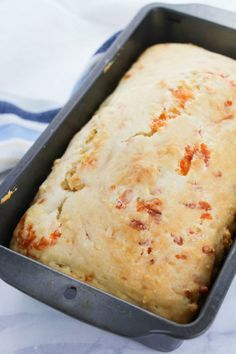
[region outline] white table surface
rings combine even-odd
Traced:
[[[155,352],[132,340],[115,335],[69,317],[29,297],[0,281],[0,354],[7,354],[95,354],[150,354]],[[193,340],[185,341],[183,345],[172,353],[179,354],[236,354],[236,315],[235,311],[236,299],[236,281],[234,281],[215,321],[208,331],[203,335]]]
[[[0,354],[117,354],[145,354],[153,353],[155,352],[132,340],[118,336],[73,319],[34,300],[8,285],[0,280]],[[141,6],[152,1],[128,1],[122,0],[118,1],[100,0],[96,1],[60,0],[48,2],[44,0],[22,1],[11,0],[7,1],[0,0],[0,44],[1,56],[8,58],[10,54],[27,67],[29,61],[36,70],[38,57],[29,56],[22,58],[17,49],[13,54],[9,44],[9,37],[14,44],[16,37],[19,45],[20,40],[17,36],[24,26],[24,6],[28,6],[27,16],[31,19],[31,27],[34,31],[34,22],[41,21],[40,17],[30,13],[30,6],[37,8],[36,15],[43,11],[51,16],[48,21],[54,25],[57,21],[57,16],[52,18],[54,13],[60,10],[60,27],[64,30],[73,23],[67,24],[70,16],[76,24],[73,28],[72,40],[78,43],[78,49],[83,43],[83,54],[75,49],[71,54],[78,55],[78,74],[90,56],[99,44],[109,35],[123,27],[128,22]],[[214,323],[206,333],[200,337],[190,341],[185,341],[183,345],[173,353],[178,354],[236,354],[236,281],[234,281]],[[59,84],[61,78],[57,71],[57,82],[53,81],[54,72],[45,68],[45,76],[31,74],[32,80],[39,84],[45,77],[49,77],[48,82],[42,94],[48,97],[52,91],[54,96],[50,98],[59,103],[63,103],[68,95],[75,80],[74,75],[74,68],[67,71],[67,78],[61,88]],[[9,89],[15,88],[16,92],[21,92],[22,85],[33,96],[38,94],[31,81],[17,80],[13,74],[7,82]],[[205,1],[204,3],[215,5],[236,11],[236,1]],[[37,41],[39,46],[50,45],[50,40],[55,46],[55,40],[53,36],[44,37],[44,42]],[[7,24],[8,41],[4,41],[4,33],[3,22]],[[21,16],[13,10],[21,3]],[[89,22],[91,26],[91,31],[87,31]],[[14,21],[18,23],[18,27],[12,25]],[[0,85],[3,85],[3,78],[0,78]],[[2,63],[0,58],[0,74]],[[40,38],[40,31],[37,37]]]

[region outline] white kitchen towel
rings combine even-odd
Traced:
[[[140,8],[151,1],[141,0],[89,0],[85,1],[73,0],[0,0],[0,178],[15,165],[59,110],[67,101],[76,87],[78,80],[99,44],[125,26]],[[224,2],[224,7],[236,11],[236,5],[234,1]],[[206,3],[221,6],[221,1],[213,0]],[[107,47],[110,42],[96,54],[96,60]]]
[[[39,136],[46,127],[53,119],[62,107],[53,108],[54,104],[48,101],[33,99],[28,99],[24,97],[15,96],[14,94],[7,94],[0,91],[0,175],[1,180],[17,162]],[[105,42],[100,46],[98,50],[94,53],[87,66],[84,70],[81,76],[72,89],[71,94],[72,95],[78,90],[81,81],[87,74],[97,63],[121,32],[119,31],[113,35]]]

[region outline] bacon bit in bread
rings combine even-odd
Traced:
[[[147,239],[146,240],[142,240],[137,243],[141,246],[145,246],[147,247],[146,250],[147,254],[150,254],[152,251],[153,250],[151,246],[153,244],[153,240]],[[144,253],[144,248],[141,253],[142,256]]]
[[[165,108],[159,116],[159,119],[162,120],[167,120],[169,117],[167,112]]]
[[[168,111],[165,109],[161,112],[159,116],[154,118],[151,123],[151,131],[150,135],[157,132],[162,127],[163,127],[167,125],[167,122],[165,122],[169,119],[175,119],[179,114],[180,116],[180,111],[175,107],[168,109]]]
[[[179,245],[181,245],[179,246],[183,245],[183,237],[181,236],[173,235],[175,234],[171,233],[171,237],[172,237],[174,242]]]
[[[145,211],[151,216],[156,218],[159,220],[162,214],[161,210],[162,202],[159,198],[155,198],[150,200],[145,201],[138,198],[137,201],[137,210],[138,212]]]
[[[56,230],[50,234],[50,240],[51,238],[50,244],[51,246],[55,245],[58,239],[59,238],[61,237],[61,233],[57,230]]]
[[[46,238],[43,236],[37,240],[36,239],[36,234],[33,228],[33,224],[28,224],[26,228],[25,227],[26,213],[22,218],[19,224],[19,227],[16,239],[18,247],[26,250],[28,254],[31,249],[42,250],[48,246],[52,246],[56,244],[57,240],[61,235],[61,233],[57,230],[56,230],[49,235],[49,238]]]
[[[196,146],[192,147],[189,145],[188,144],[185,148],[185,153],[184,158],[180,160],[180,166],[181,174],[185,176],[187,175],[191,166],[192,158],[193,160],[194,155],[197,151],[198,150]]]
[[[89,275],[85,275],[84,281],[87,282],[91,282],[94,278],[94,274],[87,274]]]
[[[26,216],[24,216],[22,220],[22,222],[20,222],[20,228],[17,235],[17,243],[20,248],[25,249],[32,248],[32,246],[36,238],[36,235],[34,230],[32,224],[29,224],[26,229],[26,230],[24,229],[25,221]]]
[[[211,208],[211,207],[209,203],[205,201],[200,201],[198,204],[200,209],[207,211],[212,209]]]
[[[189,290],[185,290],[184,293],[187,298],[191,300],[192,300],[193,295],[191,291]]]
[[[151,123],[151,132],[150,132],[145,135],[150,136],[159,131],[160,129],[161,128],[167,125],[166,121],[170,119],[174,119],[179,116],[181,112],[180,110],[181,108],[183,109],[185,105],[185,104],[190,98],[194,98],[190,90],[183,88],[178,88],[175,90],[170,90],[175,97],[179,100],[180,100],[179,106],[178,108],[174,106],[167,109],[165,107],[163,110],[160,114],[159,116],[155,117],[154,118]]]
[[[147,211],[149,215],[153,217],[158,221],[159,221],[162,214],[162,212],[158,210],[148,209]]]
[[[202,247],[202,252],[208,255],[212,254],[216,253],[215,252],[214,248],[209,247],[209,246],[206,245]]]
[[[126,208],[128,203],[131,201],[132,195],[132,190],[130,189],[128,189],[124,191],[118,198],[116,202],[115,208],[116,207],[118,209],[124,209]]]
[[[130,222],[130,227],[131,227],[136,230],[139,231],[143,231],[147,229],[146,225],[142,222],[138,220],[134,219],[133,218]]]
[[[202,143],[200,146],[200,149],[199,147],[195,145],[192,147],[188,145],[185,148],[185,154],[183,159],[181,159],[180,164],[180,166],[181,174],[185,176],[188,173],[191,166],[191,163],[193,158],[195,154],[200,153],[203,158],[205,164],[207,167],[210,159],[210,151],[208,148],[206,144]]]
[[[206,166],[208,166],[209,161],[210,157],[210,151],[207,146],[207,145],[203,143],[200,145],[202,156],[203,154],[203,158]]]
[[[116,202],[115,208],[116,207],[118,209],[122,209],[126,208],[126,205],[123,203],[122,202],[119,198]]]
[[[230,100],[228,100],[224,102],[224,106],[225,108],[230,107],[232,106],[233,102]]]
[[[197,237],[201,237],[202,233],[201,235],[201,229],[199,227],[195,226],[194,228],[194,225],[191,229],[190,227],[188,231],[190,233],[188,234],[192,236],[193,235]]]
[[[148,245],[150,244],[150,240],[148,239],[144,240],[142,240],[137,243],[141,246]]]
[[[180,107],[183,108],[185,107],[186,102],[193,98],[194,97],[192,91],[184,87],[179,86],[177,89],[172,89],[170,90],[175,98],[177,98],[180,102]]]
[[[178,259],[186,260],[187,259],[187,255],[183,254],[177,254],[174,256]]]
[[[188,203],[184,203],[185,206],[191,209],[196,209],[197,205],[196,203],[190,202]]]
[[[161,127],[166,126],[166,123],[163,121],[159,120],[155,118],[155,119],[152,120],[151,124],[151,128],[152,134],[155,133],[160,130]]]
[[[202,294],[207,294],[209,292],[209,288],[207,286],[203,285],[202,284],[199,288],[199,293]]]
[[[123,276],[121,276],[121,279],[126,281],[127,279],[128,281],[127,277]]]
[[[32,244],[32,248],[35,248],[37,250],[42,250],[49,246],[50,243],[49,242],[45,237],[42,237],[38,240],[40,241],[37,241]]]
[[[148,262],[152,265],[155,263],[154,259],[152,259]]]
[[[35,241],[32,245],[32,248],[34,248],[38,250],[42,250],[49,246],[54,246],[57,242],[58,238],[61,237],[61,233],[57,230],[56,230],[49,235],[49,239],[45,238],[44,236],[39,239],[39,241]]]
[[[202,213],[201,215],[201,219],[212,220],[212,215],[209,213]]]
[[[159,198],[156,198],[146,201],[139,199],[137,199],[137,211],[149,210],[150,209],[159,210],[159,207],[162,206],[162,202]]]
[[[198,209],[208,211],[212,209],[210,204],[207,202],[205,201],[201,201],[197,203],[192,202],[186,203],[184,203],[185,206],[192,209]]]
[[[222,177],[222,172],[221,171],[217,171],[213,173],[215,177]]]

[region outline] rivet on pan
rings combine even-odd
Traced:
[[[77,294],[77,288],[74,286],[70,286],[66,288],[64,292],[64,297],[69,300],[71,300],[75,298]]]

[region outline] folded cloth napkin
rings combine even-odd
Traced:
[[[7,94],[2,92],[0,95],[1,98],[0,103],[0,183],[4,179],[7,174],[16,164],[33,143],[52,120],[59,111],[61,107],[52,108],[53,104],[47,101],[39,100],[34,100]],[[72,90],[70,95],[74,95],[79,88],[81,82],[104,54],[120,33],[120,31],[113,35],[105,42],[104,42],[94,54],[87,66]]]

